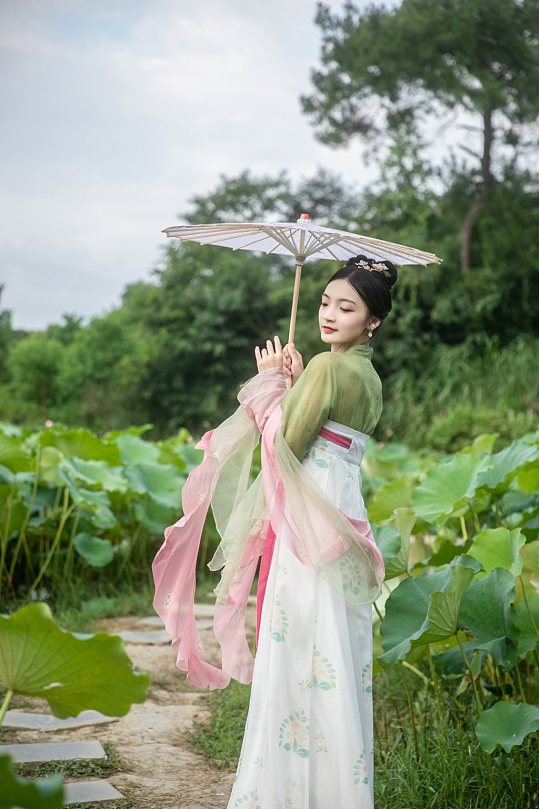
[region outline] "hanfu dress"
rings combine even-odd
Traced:
[[[238,410],[198,442],[205,459],[192,471],[182,490],[183,517],[165,531],[165,540],[153,563],[155,587],[154,607],[163,619],[177,653],[177,666],[187,672],[187,680],[200,687],[225,688],[231,678],[252,685],[250,704],[236,776],[227,809],[373,809],[372,620],[372,601],[378,596],[384,576],[383,559],[371,532],[361,491],[360,462],[382,410],[381,381],[371,362],[373,348],[358,344],[343,352],[324,352],[313,357],[290,392],[282,369],[261,371],[240,389]],[[207,659],[194,619],[197,553],[205,518],[210,504],[222,540],[209,566],[222,570],[212,628],[221,648],[221,663]],[[245,609],[260,562],[257,601],[257,650],[254,659],[245,633]],[[253,483],[249,478],[253,449],[261,442],[262,471]]]
[[[372,622],[372,603],[351,605],[313,568],[300,562],[291,548],[285,527],[276,535],[261,615],[249,710],[239,763],[227,809],[373,809]],[[381,382],[371,363],[372,347],[359,345],[342,352],[328,352],[315,356],[283,402],[285,440],[314,480],[339,509],[360,521],[367,518],[361,491],[360,464],[368,439],[379,419],[382,407]],[[345,554],[339,562],[343,591],[357,588],[358,570],[353,558]]]

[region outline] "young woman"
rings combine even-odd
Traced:
[[[188,680],[200,686],[224,687],[232,677],[252,684],[250,704],[238,767],[228,809],[373,809],[372,602],[379,593],[384,574],[383,561],[370,530],[361,490],[360,464],[366,444],[382,413],[381,380],[370,362],[373,350],[367,340],[391,310],[390,290],[398,275],[393,264],[356,256],[332,276],[322,294],[319,315],[321,340],[332,349],[316,355],[304,370],[301,356],[292,345],[282,348],[278,338],[255,351],[259,373],[240,390],[238,411],[199,442],[205,453],[204,461],[190,476],[182,493],[184,517],[165,532],[166,539],[154,562],[155,602],[178,651],[178,666],[188,672]],[[206,662],[192,613],[197,544],[210,499],[222,541],[209,567],[222,569],[213,628],[222,650],[222,667]],[[244,610],[261,554],[257,602],[257,652],[254,662],[245,638]],[[262,472],[254,484],[247,485],[252,449],[262,439]],[[286,377],[293,385],[287,393]]]

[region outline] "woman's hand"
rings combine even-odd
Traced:
[[[290,378],[292,387],[297,381],[304,369],[302,357],[300,353],[295,348],[293,343],[291,343],[286,345],[283,351],[284,372],[289,380]]]
[[[255,356],[259,372],[271,369],[283,369],[283,352],[281,343],[279,337],[275,335],[275,347],[273,346],[272,341],[268,339],[266,343],[266,347],[261,350],[257,345],[255,349]]]

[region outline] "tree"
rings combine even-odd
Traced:
[[[39,332],[34,332],[20,340],[11,348],[8,358],[7,365],[11,380],[8,386],[9,402],[4,403],[9,406],[8,415],[16,421],[26,423],[39,419],[43,421],[52,415],[59,401],[59,374],[65,350],[60,342]]]
[[[192,196],[191,207],[184,217],[191,223],[258,221],[296,221],[302,212],[307,212],[317,223],[337,227],[347,227],[353,219],[360,203],[358,194],[333,173],[320,168],[312,177],[303,178],[297,184],[293,184],[284,170],[275,178],[264,176],[252,176],[247,169],[235,178],[221,175],[218,187],[207,195]]]
[[[9,349],[13,339],[13,332],[11,322],[11,312],[8,310],[0,310],[0,382],[5,382],[8,376],[7,369],[7,360]],[[0,301],[3,292],[4,286],[0,284]]]
[[[345,144],[356,136],[376,146],[409,118],[420,122],[440,109],[464,112],[476,120],[471,128],[480,130],[482,145],[480,155],[463,146],[474,160],[474,196],[460,226],[460,268],[464,275],[470,271],[472,232],[495,183],[495,166],[502,167],[507,160],[505,153],[522,155],[526,147],[536,142],[526,140],[539,115],[539,4],[534,0],[445,0],[433,3],[429,0],[405,0],[395,9],[369,7],[361,11],[348,2],[342,16],[332,14],[327,6],[319,5],[316,20],[322,31],[322,69],[313,72],[314,94],[302,98],[303,109],[312,118],[320,141],[337,146]]]

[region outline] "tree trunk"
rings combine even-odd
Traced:
[[[481,160],[481,187],[478,195],[467,213],[462,225],[460,235],[460,268],[463,275],[469,272],[471,267],[471,250],[473,229],[485,202],[488,198],[492,183],[492,177],[490,169],[491,161],[491,150],[493,138],[492,109],[488,108],[483,114],[483,132],[484,136],[483,147],[483,154]]]

